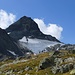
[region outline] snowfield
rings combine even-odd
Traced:
[[[26,47],[31,50],[35,53],[37,54],[38,53],[45,49],[47,47],[54,46],[52,45],[58,44],[60,43],[51,41],[48,40],[36,39],[37,38],[33,39],[28,38],[28,42],[27,44],[26,37],[23,37],[23,38],[19,40],[21,45],[24,47]]]

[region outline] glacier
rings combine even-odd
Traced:
[[[26,37],[25,36],[21,39],[19,39],[19,43],[24,47],[26,47],[32,51],[37,54],[43,50],[47,47],[53,46],[57,44],[59,44],[59,42],[49,41],[50,40],[45,40],[34,38],[35,39],[28,38],[28,42],[26,41]]]

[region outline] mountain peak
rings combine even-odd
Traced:
[[[24,16],[22,17],[17,21],[9,26],[6,30],[7,32],[14,31],[21,31],[30,29],[34,30],[34,28],[37,30],[39,30],[37,23],[34,22],[31,18],[31,17]]]
[[[32,17],[23,16],[19,19],[31,18]]]
[[[29,37],[30,36],[32,38],[45,39],[43,40],[55,41],[59,42],[59,40],[58,40],[54,37],[53,37],[50,35],[46,35],[41,32],[39,28],[37,23],[32,19],[31,18],[31,17],[24,16],[22,17],[17,21],[11,25],[6,29],[7,33],[11,32],[9,35],[13,38],[17,40],[18,40],[24,37],[25,36]]]
[[[22,21],[29,19],[31,19],[31,17],[24,16],[20,18],[20,20],[24,20]]]

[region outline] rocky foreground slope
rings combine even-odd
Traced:
[[[56,51],[44,52],[37,55],[32,55],[32,54],[30,55],[26,58],[18,58],[15,60],[10,60],[2,62],[0,62],[0,74],[3,75],[74,75],[75,73],[75,50],[60,50]],[[65,44],[63,48],[66,46]]]

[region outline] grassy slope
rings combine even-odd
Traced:
[[[16,64],[7,65],[9,66],[3,68],[2,70],[3,72],[6,71],[11,70],[15,70],[14,74],[18,75],[16,74],[20,75],[24,75],[26,74],[33,75],[53,75],[55,74],[52,74],[51,69],[49,68],[47,68],[43,70],[38,70],[38,67],[40,62],[43,58],[50,57],[50,55],[53,53],[44,53],[34,56],[32,56],[32,58],[25,62],[21,62]],[[34,69],[32,70],[26,71],[25,72],[25,67],[28,66],[32,68]],[[61,73],[55,75],[71,75],[69,73],[68,71],[68,73],[60,74]],[[20,70],[24,70],[22,73],[23,74],[18,74],[18,73]],[[5,63],[9,63],[11,61],[9,61],[5,62]],[[1,61],[0,64],[1,65],[2,65]],[[1,73],[1,75],[2,75],[2,74]],[[3,64],[4,64],[4,63],[3,63]]]

